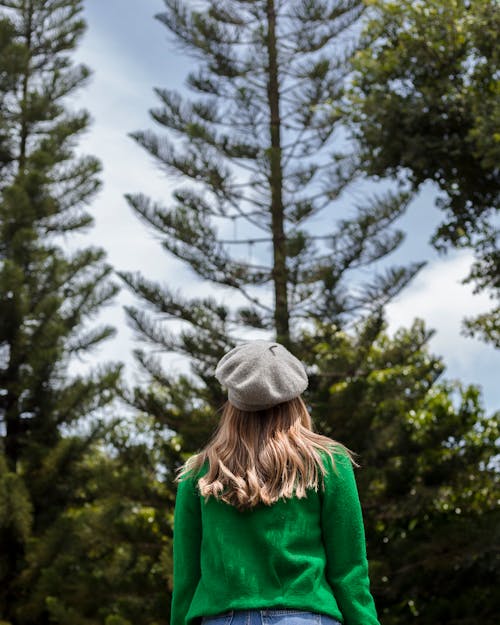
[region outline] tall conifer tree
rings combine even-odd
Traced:
[[[89,327],[86,323],[117,293],[119,286],[108,279],[112,268],[105,261],[105,251],[89,246],[70,254],[64,252],[62,235],[87,230],[94,220],[84,208],[99,189],[101,164],[95,157],[74,154],[75,139],[89,126],[89,113],[83,109],[72,113],[65,107],[64,98],[86,83],[90,73],[85,65],[74,65],[70,56],[86,26],[80,15],[83,3],[78,0],[0,0],[0,419],[2,427],[0,461],[0,618],[14,625],[30,622],[40,625],[51,620],[43,600],[41,613],[21,616],[36,582],[24,576],[28,558],[33,566],[46,534],[66,507],[79,499],[74,467],[105,430],[95,411],[109,403],[114,396],[122,364],[108,364],[86,375],[68,376],[68,365],[73,357],[86,352],[116,332],[108,325]],[[75,431],[85,418],[86,433]]]
[[[194,371],[205,385],[196,389],[187,378],[169,379],[160,364],[140,349],[134,351],[141,364],[162,389],[173,389],[178,382],[190,393],[174,392],[178,408],[168,411],[162,391],[155,396],[154,386],[146,398],[139,388],[131,402],[177,429],[179,416],[200,406],[195,397],[215,405],[223,398],[212,379],[215,362],[232,343],[235,329],[252,328],[274,332],[277,340],[291,347],[301,321],[316,319],[346,326],[353,318],[376,311],[398,294],[425,263],[415,262],[385,270],[357,289],[349,288],[350,272],[383,259],[399,246],[405,234],[391,227],[408,205],[410,197],[405,191],[372,192],[354,204],[351,214],[340,219],[338,198],[359,176],[356,155],[340,147],[342,119],[333,115],[325,103],[342,96],[349,59],[357,46],[348,40],[365,7],[359,0],[341,2],[211,1],[192,11],[187,3],[165,0],[165,11],[156,16],[174,35],[181,48],[200,60],[199,69],[189,74],[186,84],[203,97],[189,102],[171,88],[154,88],[161,104],[150,115],[170,136],[149,130],[134,132],[130,135],[152,155],[160,167],[173,176],[183,177],[189,184],[174,191],[171,206],[165,206],[140,193],[125,195],[133,210],[161,237],[163,247],[188,264],[199,277],[243,295],[249,304],[232,311],[212,298],[191,298],[125,270],[118,274],[155,314],[188,322],[191,327],[174,337],[150,315],[133,306],[125,307],[132,326],[150,344],[191,357]],[[338,221],[329,233],[311,234],[305,224],[325,209]],[[271,258],[261,252],[255,262],[234,259],[235,245],[268,244]],[[257,233],[242,240],[218,235],[218,228],[239,221]],[[264,296],[272,291],[274,303],[268,306],[255,292],[261,290]],[[337,148],[328,154],[327,146]]]

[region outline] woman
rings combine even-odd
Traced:
[[[215,377],[229,391],[220,422],[210,441],[201,452],[189,458],[180,469],[174,515],[173,546],[173,588],[170,625],[374,625],[380,625],[370,588],[363,519],[352,464],[359,467],[347,446],[313,431],[311,418],[300,395],[307,388],[308,378],[302,363],[282,345],[273,341],[257,340],[239,345],[224,355],[216,366]]]

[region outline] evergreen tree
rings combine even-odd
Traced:
[[[73,470],[108,427],[98,418],[98,411],[113,400],[122,364],[106,365],[85,375],[67,376],[71,359],[90,350],[115,333],[112,326],[87,327],[88,320],[118,292],[119,286],[108,280],[112,268],[106,263],[104,250],[90,246],[68,255],[61,246],[61,236],[86,230],[94,220],[84,207],[99,189],[101,164],[95,157],[74,155],[75,139],[89,126],[89,114],[85,110],[70,112],[64,106],[64,97],[85,84],[90,74],[88,67],[73,64],[68,54],[75,47],[85,28],[80,0],[0,0],[0,302],[0,418],[2,424],[0,458],[0,618],[14,625],[22,623],[45,624],[51,620],[50,606],[45,603],[46,587],[35,610],[22,617],[39,590],[34,563],[63,511],[80,500]],[[27,575],[29,561],[33,574]]]
[[[34,583],[29,598],[18,607],[19,621],[23,623],[39,623],[41,609],[46,606],[52,622],[62,625],[149,625],[153,623],[168,625],[168,605],[172,566],[170,531],[174,501],[157,469],[164,462],[163,445],[158,437],[151,442],[151,418],[134,416],[133,423],[122,417],[107,434],[102,445],[94,445],[73,468],[71,478],[78,499],[65,508],[37,545],[23,573],[23,580]]]
[[[338,219],[336,228],[328,235],[308,234],[303,224],[326,207],[333,211],[334,200],[359,177],[356,155],[338,150],[326,157],[324,153],[337,128],[340,133],[342,119],[331,115],[323,103],[342,95],[348,60],[357,46],[342,49],[338,44],[351,35],[365,8],[361,1],[277,3],[263,0],[251,3],[240,1],[206,3],[206,11],[191,11],[184,3],[165,1],[166,11],[155,16],[174,34],[181,47],[201,59],[199,70],[188,75],[187,84],[205,98],[187,103],[174,90],[155,88],[162,105],[150,111],[155,122],[186,140],[182,150],[173,140],[149,130],[130,133],[132,138],[145,148],[163,170],[193,182],[173,192],[174,205],[165,208],[142,193],[125,195],[133,210],[154,230],[167,250],[189,265],[199,277],[242,295],[249,304],[232,311],[212,296],[188,298],[135,272],[119,271],[118,275],[147,304],[148,312],[131,305],[125,308],[129,321],[141,338],[152,346],[188,356],[201,386],[189,376],[169,376],[155,357],[138,347],[134,354],[155,385],[122,393],[125,400],[177,434],[186,434],[195,445],[202,442],[211,429],[211,409],[220,405],[224,397],[212,374],[218,358],[235,343],[231,336],[236,329],[251,328],[274,332],[277,340],[290,347],[293,342],[292,331],[303,320],[319,319],[346,325],[355,317],[378,309],[400,292],[425,262],[411,263],[409,267],[391,267],[357,290],[348,288],[349,272],[386,258],[403,241],[404,233],[391,227],[407,206],[411,196],[404,191],[373,193],[357,204],[354,216]],[[239,244],[269,243],[272,259],[255,262],[236,260],[229,251]],[[217,235],[217,223],[240,220],[264,234],[246,239],[225,239]],[[157,323],[154,314],[187,322],[190,326],[175,336]],[[269,306],[252,291],[272,289],[274,304]],[[327,240],[327,249],[320,252],[316,241]]]
[[[500,25],[500,6],[493,0],[424,0],[414,3],[370,0],[370,15],[361,38],[368,44],[354,57],[355,74],[348,94],[341,106],[333,105],[352,120],[353,134],[358,143],[363,170],[369,175],[387,176],[391,174],[409,179],[415,191],[426,181],[434,181],[440,192],[435,205],[443,211],[443,221],[432,235],[431,242],[439,252],[444,253],[452,248],[474,250],[475,259],[463,283],[474,283],[474,294],[485,290],[496,303],[491,310],[476,317],[464,318],[462,332],[467,336],[476,336],[500,348],[500,253],[498,243],[498,214],[500,195],[500,136],[498,131],[500,120],[499,46],[497,42]]]
[[[193,181],[193,185],[175,190],[173,206],[165,207],[141,193],[125,195],[133,210],[157,232],[165,248],[185,262],[202,278],[237,291],[250,303],[231,314],[211,301],[184,300],[170,290],[124,271],[118,274],[154,311],[190,322],[198,330],[175,338],[157,330],[155,322],[132,306],[126,308],[132,326],[154,343],[212,364],[232,327],[248,327],[276,331],[277,340],[288,346],[291,341],[291,320],[318,318],[345,323],[349,318],[383,305],[402,290],[424,263],[390,268],[358,292],[348,292],[345,282],[349,270],[370,265],[393,251],[402,242],[403,232],[389,229],[406,208],[410,197],[404,192],[375,193],[357,204],[355,215],[341,220],[329,235],[311,235],[304,223],[327,207],[333,212],[333,202],[359,174],[356,156],[338,150],[328,156],[326,150],[342,120],[325,109],[325,102],[341,97],[349,58],[356,46],[340,47],[364,12],[364,4],[358,0],[343,2],[276,2],[272,0],[207,2],[204,11],[190,10],[186,3],[165,0],[165,11],[156,16],[175,36],[181,47],[201,60],[199,70],[188,75],[187,84],[205,98],[190,102],[171,89],[155,88],[161,106],[150,111],[155,122],[186,141],[178,147],[171,138],[146,130],[129,134],[149,152],[164,171]],[[259,254],[261,263],[242,262],[231,255],[231,246],[243,243],[269,243],[272,251],[269,263]],[[238,219],[262,232],[262,236],[228,240],[218,236],[216,224]],[[269,285],[273,292],[274,306],[268,306],[249,290]],[[320,253],[315,241],[327,240],[327,249]],[[212,348],[205,343],[218,337],[219,344]]]

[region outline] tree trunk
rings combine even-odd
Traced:
[[[270,136],[271,140],[270,159],[271,216],[272,222],[274,291],[275,295],[275,309],[274,314],[276,333],[276,340],[286,346],[290,344],[287,284],[288,280],[287,272],[285,246],[285,238],[283,218],[282,179],[279,95],[276,38],[276,20],[274,0],[268,0],[267,4],[268,26],[268,56],[269,62],[268,85],[267,93],[270,112]]]

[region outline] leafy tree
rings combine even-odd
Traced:
[[[14,625],[25,623],[49,623],[52,611],[41,595],[36,611],[22,617],[23,610],[31,611],[37,583],[36,578],[25,579],[27,564],[43,546],[67,507],[79,501],[73,470],[107,428],[96,413],[114,398],[122,365],[106,365],[85,375],[69,377],[67,370],[72,358],[85,353],[115,333],[113,326],[87,327],[87,321],[115,296],[119,287],[108,279],[112,268],[105,262],[105,251],[90,246],[65,255],[60,243],[61,236],[86,230],[94,221],[84,208],[99,189],[101,164],[95,157],[74,155],[75,140],[89,125],[88,111],[69,112],[64,105],[64,97],[85,84],[90,74],[87,66],[74,66],[68,54],[75,47],[84,30],[81,2],[74,0],[0,0],[0,411],[1,429],[0,474],[0,618]]]
[[[371,582],[381,623],[385,625],[400,625],[409,623],[450,625],[458,620],[469,625],[479,622],[494,625],[500,608],[497,590],[499,580],[498,555],[500,547],[499,472],[500,411],[486,416],[481,400],[479,387],[439,379],[446,368],[442,360],[430,354],[427,343],[435,331],[426,329],[422,319],[416,319],[410,329],[399,328],[391,339],[386,332],[386,323],[381,315],[361,322],[352,335],[332,324],[318,324],[302,336],[300,343],[304,359],[313,371],[307,391],[308,405],[316,426],[321,432],[340,440],[359,453],[357,477],[364,513]]]
[[[369,15],[360,39],[366,43],[353,57],[354,76],[342,104],[335,103],[332,108],[338,115],[342,112],[351,119],[353,136],[359,146],[362,168],[368,175],[381,176],[393,175],[410,182],[415,191],[425,181],[434,181],[442,192],[435,203],[443,212],[443,220],[430,241],[442,254],[451,247],[474,249],[475,259],[463,283],[474,283],[474,293],[486,290],[497,303],[488,313],[464,319],[462,332],[468,336],[477,336],[500,348],[500,255],[498,245],[498,226],[494,218],[498,216],[500,181],[499,169],[500,155],[500,97],[498,32],[500,28],[500,7],[494,0],[449,0],[406,2],[369,0]]]

